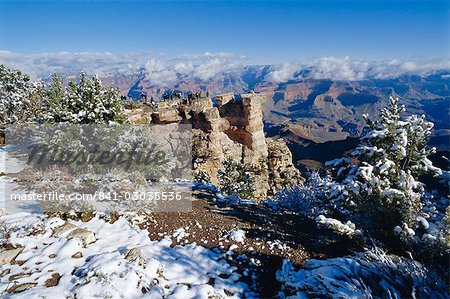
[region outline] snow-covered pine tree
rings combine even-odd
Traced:
[[[123,103],[120,97],[119,91],[113,87],[104,88],[98,76],[94,76],[91,81],[83,72],[78,84],[72,78],[69,82],[68,86],[64,88],[63,83],[59,76],[55,74],[53,80],[48,89],[44,102],[45,111],[44,118],[44,122],[64,122],[84,124],[93,123],[102,123],[117,122],[122,124],[126,119],[123,108]]]
[[[56,122],[60,122],[65,117],[61,117],[61,107],[64,103],[65,90],[64,89],[63,83],[59,75],[55,73],[52,77],[52,83],[48,86],[44,103],[44,109],[46,112],[43,119],[51,119]]]
[[[247,165],[243,165],[238,163],[231,159],[224,159],[222,162],[224,169],[218,172],[217,176],[219,183],[219,190],[224,193],[231,196],[235,196],[244,199],[252,199],[254,195],[255,191],[254,186],[254,178],[250,171],[250,167]]]
[[[199,170],[195,170],[193,173],[194,181],[202,185],[210,185],[211,183],[211,178],[209,174],[205,171]]]
[[[39,82],[31,82],[29,76],[24,74],[18,70],[12,70],[4,65],[0,65],[0,123],[2,127],[9,124],[32,121],[40,114],[40,101],[43,90],[43,84]]]
[[[339,159],[329,162],[327,166],[332,166],[337,183],[332,186],[331,197],[337,207],[341,207],[347,212],[349,217],[358,217],[361,224],[365,222],[366,226],[391,230],[398,225],[408,229],[415,226],[422,207],[420,202],[420,198],[424,191],[424,185],[417,180],[419,176],[426,173],[439,174],[441,170],[433,166],[427,156],[434,152],[434,148],[427,147],[427,143],[433,127],[432,123],[425,121],[424,116],[411,115],[402,120],[402,115],[405,111],[405,106],[398,106],[398,98],[390,98],[390,107],[382,109],[380,119],[376,121],[371,120],[365,115],[367,126],[361,139],[361,143],[352,154],[352,159]]]

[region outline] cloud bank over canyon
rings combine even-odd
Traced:
[[[14,68],[18,68],[27,73],[34,79],[47,79],[55,72],[67,76],[75,75],[83,71],[89,74],[96,74],[100,76],[142,74],[151,82],[161,86],[187,77],[208,81],[227,74],[240,73],[247,65],[245,56],[225,52],[194,54],[187,54],[175,57],[151,53],[134,53],[114,54],[107,52],[91,52],[71,53],[67,52],[28,54],[22,54],[9,51],[0,51],[0,63]],[[450,59],[397,59],[378,61],[355,59],[348,57],[339,58],[335,57],[323,57],[305,61],[296,61],[270,66],[264,80],[270,82],[283,82],[300,79],[324,79],[354,81],[368,79],[382,79],[393,78],[403,75],[426,75],[438,71],[445,71],[450,70]]]

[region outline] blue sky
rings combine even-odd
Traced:
[[[362,59],[419,58],[450,57],[450,1],[226,1],[113,1],[54,1],[50,2],[0,1],[0,49],[19,53],[68,52],[107,52],[117,53],[150,51],[175,56],[186,53],[229,52],[247,56],[250,63],[277,63],[285,61],[308,59],[322,56],[349,57]]]

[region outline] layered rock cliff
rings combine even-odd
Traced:
[[[210,175],[212,183],[217,184],[217,173],[223,166],[222,159],[231,159],[249,168],[254,178],[255,199],[261,199],[271,195],[282,189],[300,184],[303,180],[299,172],[292,163],[292,156],[284,141],[264,137],[263,125],[262,104],[265,100],[265,94],[247,93],[236,97],[231,93],[217,96],[214,104],[211,98],[207,97],[196,98],[191,100],[185,100],[181,99],[159,102],[157,106],[148,111],[136,109],[130,112],[130,121],[137,123],[148,122],[152,124],[160,124],[177,122],[184,123],[191,123],[193,130],[193,164],[194,170],[202,170]]]

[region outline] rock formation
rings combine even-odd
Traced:
[[[193,131],[193,166],[195,171],[204,171],[210,175],[212,183],[217,184],[217,173],[222,167],[222,158],[231,159],[249,167],[255,178],[254,186],[256,199],[261,199],[271,195],[285,188],[300,184],[303,180],[299,172],[292,163],[292,156],[284,141],[265,138],[263,127],[262,103],[266,100],[264,94],[251,93],[243,94],[237,97],[230,93],[216,96],[215,103],[208,97],[197,98],[190,101],[183,100],[163,101],[158,103],[157,109],[153,109],[148,115],[140,114],[144,121],[148,120],[152,124],[161,124],[177,122],[184,123],[191,123]],[[142,119],[138,120],[135,113],[130,112],[130,119],[136,123],[142,123]]]

